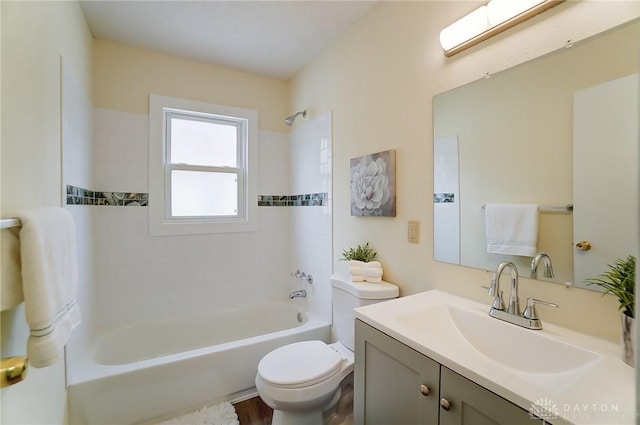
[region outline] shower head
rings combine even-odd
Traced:
[[[307,111],[305,110],[301,111],[300,111],[292,115],[285,118],[285,124],[290,127],[291,126],[298,115],[302,115],[303,118],[306,117]]]

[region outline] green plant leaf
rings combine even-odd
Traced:
[[[598,285],[604,289],[605,293],[609,293],[617,297],[620,304],[619,309],[629,316],[635,319],[635,280],[636,258],[630,255],[623,259],[619,259],[612,265],[608,264],[609,270],[602,274],[596,278],[589,278],[584,281],[589,285]]]
[[[359,245],[355,248],[350,248],[347,250],[343,250],[342,256],[341,260],[356,260],[365,262],[369,262],[374,260],[377,254],[377,252],[370,247],[368,242],[363,245]]]

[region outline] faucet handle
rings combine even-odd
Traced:
[[[505,311],[505,305],[503,297],[503,292],[504,291],[500,290],[498,295],[495,296],[491,307],[495,310]]]
[[[490,286],[482,285],[481,284],[481,288],[485,289],[488,291],[488,295],[491,296],[497,296],[497,277],[495,272],[494,272],[491,279]]]
[[[503,291],[501,290],[499,291],[499,295],[496,295],[496,289],[492,281],[492,285],[493,286],[489,287],[485,285],[481,285],[481,288],[488,290],[488,295],[490,296],[494,296],[493,302],[491,307],[496,310],[500,310],[503,311],[505,310],[504,306]]]
[[[522,316],[527,319],[534,320],[538,319],[537,310],[536,312],[535,305],[538,304],[544,305],[552,307],[557,308],[560,307],[556,304],[544,301],[529,297],[527,300],[527,306]]]
[[[501,290],[499,294],[498,286],[498,277],[496,273],[497,272],[493,272],[490,285],[488,292],[488,295],[493,296],[498,296],[502,297]]]

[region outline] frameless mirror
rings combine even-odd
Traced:
[[[574,102],[583,102],[579,93],[638,72],[640,21],[636,20],[576,44],[510,69],[434,97],[434,260],[491,270],[504,260],[516,263],[521,274],[528,277],[531,257],[486,253],[484,204],[493,203],[515,203],[536,204],[540,207],[537,251],[550,254],[556,277],[547,280],[539,271],[537,278],[561,283],[571,282],[584,287],[580,273],[574,273],[574,256],[581,256],[576,264],[588,262],[591,254],[603,263],[599,271],[617,259],[636,252],[638,216],[637,133],[633,138],[634,146],[606,158],[596,153],[596,165],[589,172],[596,181],[607,175],[618,175],[620,181],[631,181],[635,186],[611,184],[601,185],[606,192],[597,194],[591,186],[593,181],[574,176],[574,163],[582,164],[584,152],[596,152],[592,147],[584,146],[574,150],[574,144],[597,143],[603,146],[614,146],[617,129],[600,130],[601,140],[576,140],[573,135],[581,132],[574,128]],[[625,199],[625,205],[636,206],[623,217],[616,213],[590,217],[607,217],[612,220],[587,219],[587,230],[596,230],[615,242],[621,238],[627,241],[614,252],[605,251],[603,243],[594,243],[591,252],[577,250],[575,246],[581,239],[590,240],[589,232],[574,228],[574,221],[585,223],[577,218],[599,203],[611,212],[622,206],[616,199]],[[575,204],[573,212],[565,207]],[[636,111],[634,129],[638,128]],[[583,203],[584,196],[592,199]]]

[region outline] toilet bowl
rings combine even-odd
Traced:
[[[338,405],[342,394],[342,387],[352,388],[351,382],[354,365],[353,341],[354,325],[353,308],[398,297],[398,286],[385,282],[375,284],[364,282],[351,282],[350,278],[331,277],[334,312],[334,327],[339,341],[330,345],[322,341],[305,341],[282,346],[265,355],[259,363],[255,381],[257,391],[265,403],[273,409],[272,425],[322,425],[326,422],[323,414]],[[337,415],[333,412],[331,418],[341,417],[344,412]]]
[[[260,361],[256,378],[256,387],[261,397],[274,411],[273,425],[318,425],[322,424],[323,412],[331,408],[337,403],[341,396],[340,383],[353,371],[354,365],[353,353],[340,343],[330,345],[320,341],[304,341],[281,347],[269,353]]]

